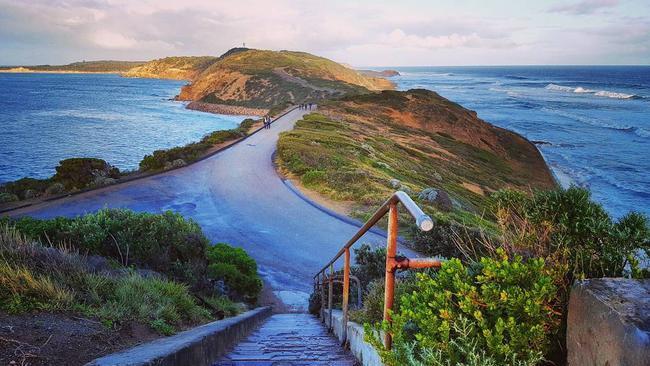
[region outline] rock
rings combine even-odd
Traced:
[[[438,190],[437,190],[433,188],[426,188],[419,193],[418,196],[419,199],[430,202],[434,202],[438,195]]]
[[[450,211],[454,208],[454,204],[452,200],[446,191],[438,189],[432,188],[427,188],[418,193],[418,198],[434,204],[442,211]]]
[[[441,175],[437,172],[436,171],[433,175],[434,179],[435,179],[440,182],[442,182],[443,179]]]
[[[394,178],[389,180],[389,184],[392,188],[399,189],[401,187],[401,183],[400,180]]]
[[[172,169],[181,167],[187,165],[187,163],[182,159],[177,159],[170,162],[166,162],[164,168],[165,169]]]
[[[172,167],[177,168],[177,167],[181,167],[187,165],[187,163],[182,159],[177,159],[173,161],[172,162]]]
[[[568,309],[567,338],[567,362],[569,366],[596,365],[650,365],[650,279],[638,280],[619,278],[600,278],[576,282],[572,288]]]

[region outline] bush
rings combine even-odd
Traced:
[[[19,197],[15,194],[4,192],[0,192],[0,203],[5,203],[18,201],[19,199]]]
[[[632,212],[615,221],[608,214],[601,205],[591,201],[589,190],[574,187],[535,193],[532,197],[509,191],[499,191],[493,197],[493,211],[504,235],[503,241],[510,244],[505,249],[524,255],[548,258],[550,263],[558,263],[566,267],[563,271],[565,286],[570,286],[574,278],[618,277],[626,274],[626,268],[630,263],[629,258],[636,256],[640,250],[650,250],[650,229],[647,218],[641,214]]]
[[[198,306],[185,285],[162,279],[152,278],[145,278],[133,274],[126,277],[106,281],[100,294],[99,308],[96,312],[100,318],[114,322],[122,322],[126,320],[134,320],[149,323],[152,328],[165,335],[169,335],[175,332],[175,326],[188,323],[194,324],[211,319],[210,312],[206,309]]]
[[[52,179],[56,182],[62,183],[67,190],[86,188],[92,184],[95,178],[101,176],[116,179],[120,177],[119,169],[113,167],[105,161],[101,159],[91,158],[71,158],[60,161],[56,169],[56,173]]]
[[[146,155],[139,164],[140,171],[156,171],[165,169],[174,161],[180,159],[188,163],[196,160],[205,154],[207,150],[216,145],[245,136],[255,122],[255,120],[249,119],[244,119],[237,128],[228,130],[221,130],[212,132],[204,136],[200,142],[194,142],[183,146],[170,148],[165,150],[157,150],[150,154]]]
[[[243,249],[232,247],[222,242],[211,247],[207,250],[208,266],[208,273],[210,277],[216,280],[222,280],[230,291],[249,302],[255,302],[262,288],[262,282],[257,272],[257,266],[255,260],[246,253]]]
[[[31,238],[55,243],[66,243],[82,253],[96,254],[115,259],[124,266],[135,265],[163,273],[177,280],[193,285],[197,284],[205,276],[207,263],[205,252],[209,242],[202,232],[200,227],[194,221],[185,219],[179,214],[168,211],[162,214],[138,213],[123,209],[104,209],[94,213],[71,219],[61,217],[47,220],[39,220],[27,217],[12,222],[18,230]]]
[[[28,191],[37,192],[44,192],[48,185],[50,184],[51,180],[49,179],[44,180],[40,179],[28,178],[23,178],[12,182],[8,182],[2,185],[1,189],[6,198],[12,200],[16,197],[16,200],[27,199],[26,194]],[[10,201],[3,201],[5,202],[11,202]]]
[[[479,230],[463,226],[452,222],[436,219],[433,229],[427,232],[424,232],[415,226],[411,226],[411,236],[413,248],[420,253],[430,256],[438,256],[446,258],[464,258],[466,255],[457,244],[457,242],[482,242],[484,234]]]
[[[498,250],[499,259],[483,258],[468,268],[457,259],[448,260],[435,275],[418,273],[415,290],[401,297],[400,306],[392,315],[393,324],[383,324],[384,330],[393,333],[394,346],[391,352],[383,349],[378,339],[372,336],[368,337],[380,350],[383,360],[389,365],[397,365],[410,356],[414,364],[433,364],[433,353],[440,352],[448,364],[466,364],[476,357],[475,350],[484,350],[484,357],[494,360],[499,364],[518,364],[533,365],[541,360],[550,343],[549,335],[557,328],[559,320],[553,308],[556,291],[552,277],[546,272],[542,258],[525,261],[520,257],[508,258],[503,250]],[[457,338],[470,339],[474,344],[469,350],[454,344]],[[374,334],[368,329],[368,335]]]

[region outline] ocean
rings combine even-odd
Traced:
[[[122,169],[136,169],[141,158],[155,150],[173,147],[199,140],[204,135],[212,131],[236,127],[245,117],[219,115],[187,110],[184,103],[169,100],[179,93],[184,81],[125,78],[112,74],[24,74],[0,73],[0,183],[26,177],[45,178],[54,174],[56,166],[60,160],[72,157],[98,157]]]
[[[401,76],[393,78],[399,89],[422,88],[430,89],[449,99],[477,112],[479,117],[495,125],[515,131],[536,142],[552,171],[563,186],[576,185],[590,189],[595,200],[599,202],[616,218],[632,210],[650,215],[650,66],[550,66],[504,67],[386,67],[399,71]]]

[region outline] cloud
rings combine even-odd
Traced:
[[[592,14],[607,8],[612,8],[618,6],[621,0],[583,0],[576,3],[555,6],[549,9],[549,12],[564,13],[575,15],[581,15]]]
[[[352,2],[341,0],[318,2],[307,0],[182,0],[31,0],[27,2],[12,0],[0,0],[0,64],[65,63],[82,59],[111,59],[144,60],[174,55],[217,55],[243,43],[252,48],[301,50],[357,65],[378,65],[396,62],[404,64],[432,64],[503,63],[522,62],[539,63],[552,54],[554,63],[570,63],[584,60],[560,56],[562,50],[571,50],[566,54],[593,55],[594,62],[599,62],[598,53],[615,55],[632,42],[639,62],[646,62],[650,59],[643,40],[649,27],[647,22],[623,17],[626,7],[618,7],[614,15],[601,11],[618,5],[616,0],[575,1],[555,6],[551,13],[536,15],[549,10],[548,2],[522,7],[512,7],[504,0],[485,6],[450,0],[432,2],[412,0],[398,3],[390,1],[366,1]],[[614,32],[618,30],[620,42],[610,42],[613,38],[597,32]],[[643,9],[636,9],[628,16],[643,13]],[[575,14],[593,14],[590,18]]]

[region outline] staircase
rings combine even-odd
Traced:
[[[314,316],[307,314],[276,314],[267,319],[258,329],[237,345],[230,352],[212,366],[263,366],[324,365],[347,366],[359,365],[358,361],[348,352],[343,349],[336,338],[328,332],[325,326]]]

